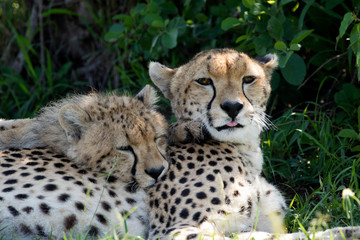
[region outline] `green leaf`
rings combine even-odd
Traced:
[[[235,43],[238,43],[244,40],[249,38],[249,35],[241,35],[243,36],[239,36],[236,40]]]
[[[343,129],[339,132],[338,136],[341,137],[354,139],[358,139],[360,138],[358,133],[356,133],[356,131],[352,129]]]
[[[287,55],[281,55],[279,58],[279,66],[280,68],[284,68],[287,64],[288,60],[289,60],[293,53],[293,51],[290,51],[285,54]]]
[[[162,34],[161,40],[162,44],[167,48],[170,49],[174,48],[177,44],[177,39],[178,33],[177,29],[172,29],[168,32],[166,32],[163,36]]]
[[[360,145],[358,145],[354,147],[350,150],[353,152],[360,152]]]
[[[339,38],[343,37],[343,36],[345,33],[350,24],[353,22],[354,18],[353,14],[350,12],[349,12],[345,14],[342,21],[341,20],[341,24],[339,30]]]
[[[144,18],[144,22],[149,25],[152,26],[153,26],[153,23],[157,21],[162,22],[163,22],[163,21],[162,17],[157,14],[151,13],[147,14],[146,15]]]
[[[297,54],[295,52],[289,59],[287,62],[286,66],[283,68],[281,68],[281,72],[287,82],[293,85],[298,86],[302,83],[305,77],[306,73],[306,66],[303,59]]]
[[[296,34],[292,41],[291,40],[290,45],[293,44],[297,44],[299,43],[304,39],[315,30],[313,29],[309,30],[303,30]]]
[[[78,14],[74,12],[67,9],[66,9],[55,8],[51,9],[42,13],[42,17],[47,17],[53,14],[59,14],[68,15],[79,16]]]
[[[296,51],[300,50],[301,49],[301,45],[299,44],[291,44],[290,47],[291,50]]]
[[[282,51],[286,51],[287,47],[285,43],[281,41],[277,41],[274,46],[275,49]]]
[[[184,34],[186,30],[187,25],[185,20],[181,17],[176,17],[172,19],[171,20],[168,25],[168,29],[177,29],[178,31],[178,36],[180,36]]]
[[[240,23],[238,19],[231,17],[227,17],[229,18],[224,19],[221,24],[221,28],[225,31],[226,31],[234,27],[239,25]]]
[[[252,5],[255,4],[255,0],[242,0],[243,5],[248,8],[251,8]]]
[[[271,17],[268,22],[267,29],[269,34],[272,38],[276,40],[280,40],[283,36],[284,34],[284,30],[281,22],[275,17]]]
[[[120,34],[121,33],[125,30],[125,28],[122,23],[116,23],[118,24],[114,24],[110,27],[109,32]]]

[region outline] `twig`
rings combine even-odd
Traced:
[[[337,59],[347,54],[347,52],[343,52],[345,53],[339,54],[331,58],[326,61],[315,70],[309,77],[304,80],[304,82],[296,89],[298,90],[304,86],[311,78],[327,64],[335,59]]]

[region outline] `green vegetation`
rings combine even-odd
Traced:
[[[92,89],[126,91],[134,94],[150,82],[147,72],[148,61],[153,60],[175,67],[185,62],[198,52],[205,49],[223,47],[234,48],[254,56],[274,52],[280,56],[280,68],[274,74],[272,83],[273,91],[268,107],[268,114],[272,116],[274,127],[263,134],[263,145],[266,166],[264,172],[267,178],[279,186],[286,195],[290,209],[286,219],[288,230],[292,232],[313,227],[320,228],[351,225],[360,225],[359,197],[360,151],[360,23],[360,0],[236,0],[208,1],[188,0],[172,2],[167,0],[127,1],[128,5],[123,6],[115,1],[49,1],[45,6],[40,1],[0,0],[0,118],[20,118],[32,116],[42,106],[52,100],[73,92],[86,92]],[[169,118],[170,109],[166,100],[162,99],[161,108]]]

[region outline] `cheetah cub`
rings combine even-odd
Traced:
[[[285,201],[279,191],[260,176],[262,170],[263,160],[260,144],[260,134],[266,123],[265,107],[271,91],[270,84],[271,75],[278,62],[276,55],[270,55],[257,59],[253,59],[243,53],[229,49],[216,49],[201,52],[183,66],[173,69],[155,62],[150,63],[149,72],[152,80],[170,102],[178,121],[169,128],[173,144],[167,149],[171,166],[165,176],[149,190],[150,224],[150,239],[199,239],[222,239],[234,233],[241,239],[247,239],[251,236],[257,239],[266,239],[272,237],[271,233],[282,232],[283,218],[286,211]],[[256,224],[256,232],[252,232]]]
[[[1,147],[17,147],[0,151],[0,238],[5,235],[5,239],[48,239],[50,235],[54,238],[62,238],[64,234],[83,234],[83,236],[93,236],[117,233],[124,235],[126,230],[133,235],[147,236],[148,223],[147,218],[146,194],[144,189],[154,184],[167,170],[169,165],[165,157],[167,144],[167,124],[163,116],[156,111],[155,105],[157,98],[154,89],[147,85],[135,98],[124,96],[96,94],[74,96],[45,107],[37,118],[17,121],[16,127],[0,131]],[[125,226],[123,217],[127,217]]]

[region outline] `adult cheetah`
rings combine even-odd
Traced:
[[[277,65],[277,56],[270,55],[257,59],[252,59],[245,54],[231,49],[214,49],[199,53],[185,65],[173,69],[154,62],[150,63],[149,72],[153,82],[171,102],[172,108],[178,120],[171,128],[173,143],[168,149],[168,155],[171,165],[164,177],[149,190],[150,224],[150,239],[199,239],[221,239],[238,232],[241,239],[249,237],[249,232],[256,228],[257,232],[252,234],[257,240],[273,236],[269,233],[283,232],[282,224],[286,209],[284,198],[276,188],[260,176],[263,163],[262,153],[260,147],[260,134],[266,123],[265,110],[270,91],[270,80],[272,72]]]

